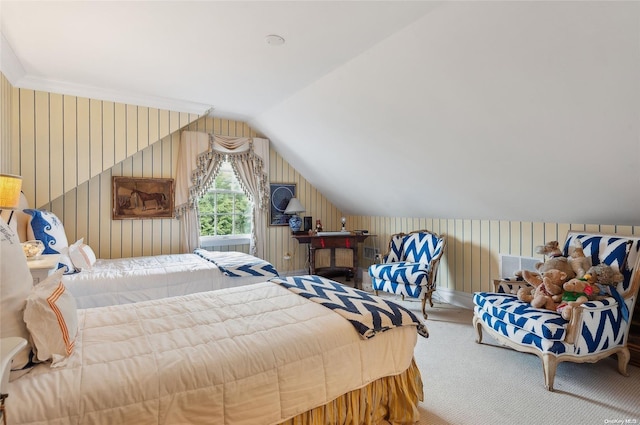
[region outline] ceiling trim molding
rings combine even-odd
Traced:
[[[141,95],[94,87],[29,76],[25,76],[15,83],[12,83],[15,87],[69,95],[132,105],[163,109],[178,112],[193,113],[202,115],[214,107],[211,105],[175,99],[144,95]]]

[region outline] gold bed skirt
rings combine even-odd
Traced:
[[[423,385],[420,372],[413,358],[411,364],[408,369],[398,375],[381,378],[360,389],[351,391],[324,405],[310,410],[281,423],[281,425],[377,425],[386,421],[393,425],[415,424],[419,419],[418,403],[423,400]]]

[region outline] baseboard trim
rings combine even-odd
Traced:
[[[468,309],[474,309],[473,299],[473,295],[468,293],[452,290],[448,288],[437,287],[436,291],[434,293],[434,299],[436,297],[449,304],[461,307]]]

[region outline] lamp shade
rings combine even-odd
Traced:
[[[286,214],[297,214],[297,213],[305,211],[305,209],[297,198],[293,197],[295,198],[291,198],[284,212]]]
[[[4,174],[0,174],[0,209],[17,209],[20,203],[20,198],[22,181],[22,177],[16,175]]]

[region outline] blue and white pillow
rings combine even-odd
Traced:
[[[63,224],[53,212],[30,209],[25,209],[24,212],[30,215],[31,219],[27,231],[29,240],[38,240],[42,241],[45,247],[43,254],[60,254],[62,249],[68,247],[68,241],[65,233]]]

